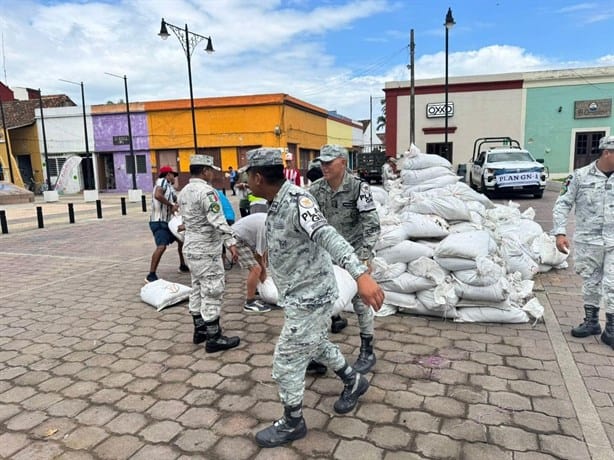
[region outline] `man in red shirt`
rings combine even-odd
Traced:
[[[293,154],[289,152],[285,154],[286,166],[284,169],[284,175],[287,180],[297,186],[301,187],[301,176],[299,170],[295,168],[293,158]]]

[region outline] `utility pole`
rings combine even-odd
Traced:
[[[370,152],[372,152],[373,148],[373,115],[372,102],[373,98],[370,94]]]
[[[410,130],[409,143],[408,150],[415,141],[415,97],[414,60],[415,50],[414,33],[414,29],[410,29],[410,62],[409,66],[410,70]]]

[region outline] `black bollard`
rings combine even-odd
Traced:
[[[126,209],[126,201],[125,197],[121,197],[121,211],[122,215],[126,215],[127,214]]]
[[[146,196],[144,195],[142,195],[141,198],[142,210],[143,212],[147,212],[146,200]]]
[[[7,234],[8,232],[8,227],[7,222],[6,213],[4,210],[0,210],[0,226],[3,234]]]
[[[43,210],[41,206],[37,206],[36,209],[37,212],[38,228],[44,228],[43,215]]]
[[[68,203],[68,207],[69,223],[73,224],[75,223],[74,208],[72,203]]]
[[[101,200],[96,200],[96,205],[97,217],[98,219],[102,219],[102,211]]]

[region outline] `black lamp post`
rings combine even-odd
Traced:
[[[193,134],[194,152],[198,155],[197,137],[194,102],[193,91],[191,65],[191,56],[196,46],[203,40],[207,39],[207,44],[205,50],[209,54],[214,52],[211,37],[198,34],[189,31],[186,23],[184,29],[169,23],[162,18],[160,31],[158,35],[165,41],[169,36],[167,26],[171,29],[178,39],[184,51],[187,60],[189,84],[191,111]]]
[[[112,73],[105,72],[105,74],[118,78],[124,79],[125,98],[125,102],[127,117],[127,122],[130,152],[131,160],[133,167],[132,176],[132,180],[133,190],[137,190],[136,173],[136,168],[137,168],[133,145],[133,141],[131,128],[131,124],[130,109],[128,96],[127,75],[120,76]]]
[[[73,81],[62,79],[58,79],[61,81],[79,86],[81,90],[82,108],[83,123],[84,127],[85,144],[86,158],[90,158],[89,143],[88,138],[87,121],[85,101],[84,92],[84,85],[82,81],[78,83]]]
[[[49,161],[48,150],[47,146],[46,133],[45,127],[43,105],[42,94],[40,87],[38,91],[39,104],[41,119],[41,123],[43,142],[44,156],[45,162],[46,176],[47,188],[50,192],[52,190],[51,183]]]
[[[448,39],[449,31],[455,24],[454,17],[453,19],[451,8],[449,8],[447,12],[444,25],[445,27],[445,109],[445,134],[444,147],[446,155],[447,157],[448,153],[448,58],[449,54],[448,45]]]

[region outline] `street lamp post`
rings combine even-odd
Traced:
[[[137,190],[136,173],[136,160],[134,152],[133,141],[131,127],[131,122],[130,109],[128,95],[127,76],[125,75],[122,76],[106,72],[105,74],[124,80],[125,98],[125,104],[127,116],[127,123],[129,142],[130,153],[132,165],[132,185],[133,190]]]
[[[187,60],[190,98],[194,149],[194,153],[198,154],[197,132],[196,127],[193,91],[191,65],[191,56],[196,46],[203,40],[207,39],[207,44],[205,50],[209,54],[214,52],[212,41],[210,36],[205,36],[189,31],[186,23],[184,29],[169,23],[162,18],[160,31],[158,35],[165,41],[169,36],[167,27],[171,29],[178,39],[184,51]]]
[[[455,24],[454,17],[453,19],[451,8],[449,8],[447,12],[444,25],[445,27],[445,109],[445,133],[444,148],[447,157],[448,155],[448,58],[449,54],[448,43],[448,39],[449,31]]]
[[[86,158],[90,158],[89,143],[88,137],[87,122],[86,110],[84,92],[84,85],[82,81],[78,83],[73,81],[62,79],[58,79],[61,81],[79,86],[81,90],[82,110],[83,122],[84,127],[85,145]],[[94,184],[94,189],[96,188]],[[93,162],[92,165],[93,168]]]

